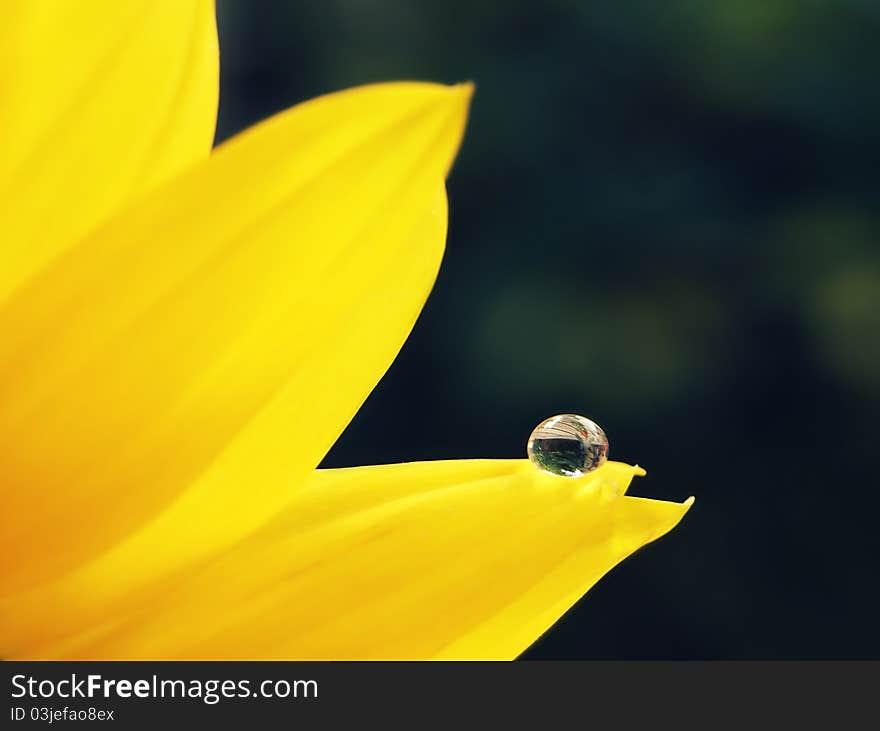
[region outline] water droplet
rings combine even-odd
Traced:
[[[604,432],[596,423],[585,417],[573,414],[563,414],[554,416],[540,423],[534,430],[529,439],[527,448],[529,459],[541,470],[551,474],[572,477],[579,477],[601,466],[607,459],[608,441]]]

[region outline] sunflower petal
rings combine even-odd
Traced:
[[[0,198],[3,244],[0,248],[0,302],[54,256],[63,251],[129,197],[166,178],[210,152],[216,119],[218,87],[218,52],[213,0],[144,0],[91,0],[87,2],[58,2],[54,0],[10,0],[4,4],[0,36]]]
[[[180,579],[167,581],[105,613],[108,623],[93,622],[88,631],[62,641],[46,638],[47,617],[36,621],[29,642],[14,647],[12,656],[91,658],[320,658],[324,659],[409,658],[511,659],[521,653],[606,572],[641,546],[671,530],[688,509],[693,499],[680,504],[623,496],[633,475],[645,473],[637,467],[612,462],[578,480],[543,475],[525,461],[485,461],[418,463],[315,472],[282,513],[223,556]],[[97,575],[55,597],[55,606],[78,609],[103,578]],[[53,604],[45,596],[32,600],[33,610]]]
[[[248,132],[111,221],[32,282],[0,314],[0,489],[9,508],[0,517],[0,575],[7,591],[53,576],[104,550],[140,526],[145,530],[127,541],[144,570],[161,571],[244,535],[282,506],[291,487],[315,467],[395,357],[433,285],[445,242],[446,212],[442,183],[462,136],[470,88],[422,84],[391,84],[343,92],[302,105]]]

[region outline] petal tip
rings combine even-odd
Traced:
[[[468,80],[454,85],[453,88],[459,92],[466,101],[468,101],[472,98],[476,88],[475,82]]]
[[[473,95],[475,91],[475,83],[468,81],[458,83],[448,87],[447,88],[451,94],[451,99],[453,104],[460,109],[462,114],[466,116],[470,108]]]

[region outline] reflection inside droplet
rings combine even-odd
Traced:
[[[604,432],[596,423],[585,417],[573,414],[562,414],[550,418],[544,421],[535,428],[528,441],[528,455],[533,464],[543,471],[551,474],[570,477],[579,477],[601,466],[607,459],[608,441]]]

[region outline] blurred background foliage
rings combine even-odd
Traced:
[[[698,503],[677,531],[616,569],[525,655],[529,658],[880,658],[877,540],[879,503],[874,467],[880,399],[880,93],[880,5],[873,0],[634,0],[613,3],[509,0],[258,2],[219,1],[223,79],[218,140],[301,99],[361,83],[390,79],[473,80],[478,84],[467,138],[450,180],[451,220],[447,257],[434,293],[402,354],[330,455],[328,466],[422,459],[521,456],[531,427],[554,412],[573,411],[595,418],[609,433],[613,458],[646,465],[650,476],[634,486],[634,493],[678,500],[696,494]]]

